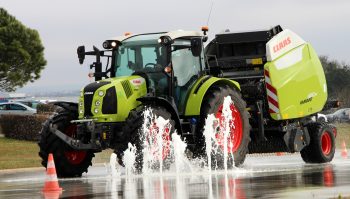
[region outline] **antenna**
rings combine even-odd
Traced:
[[[209,24],[209,22],[212,10],[214,2],[213,0],[211,3],[211,5],[210,10],[207,21],[207,27]]]

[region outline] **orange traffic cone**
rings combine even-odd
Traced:
[[[346,144],[344,140],[343,139],[342,146],[342,150],[341,155],[345,160],[348,156],[347,149],[346,148]]]
[[[43,192],[51,192],[56,191],[54,192],[61,191],[63,190],[59,186],[56,172],[55,165],[53,157],[54,156],[50,153],[48,157],[47,170],[47,172],[45,184],[43,190]]]
[[[44,199],[59,199],[60,195],[62,192],[63,191],[50,191],[42,193],[44,194]]]

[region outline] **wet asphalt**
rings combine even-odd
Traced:
[[[59,179],[59,184],[63,188],[63,192],[43,193],[42,191],[45,181],[45,170],[41,168],[0,172],[0,199],[15,198],[65,198],[69,199],[106,198],[144,198],[148,199],[193,198],[327,198],[350,197],[350,157],[342,158],[338,150],[332,163],[322,164],[305,164],[299,154],[285,154],[277,156],[276,154],[252,155],[248,156],[242,168],[225,171],[215,171],[209,172],[205,169],[188,171],[177,174],[171,170],[161,174],[157,172],[148,174],[127,176],[123,175],[123,169],[116,175],[112,175],[108,163],[95,165],[89,169],[89,173],[85,174],[80,178]]]

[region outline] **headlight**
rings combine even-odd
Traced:
[[[94,109],[94,112],[97,113],[100,111],[98,109]]]
[[[104,92],[103,91],[99,91],[98,94],[101,98],[104,94]]]
[[[79,113],[82,114],[83,114],[83,110],[80,110]]]
[[[96,106],[99,106],[101,104],[99,100],[98,99],[95,103]]]

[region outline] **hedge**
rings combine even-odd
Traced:
[[[49,115],[47,114],[36,114],[34,115],[1,115],[0,118],[1,133],[5,135],[5,137],[21,140],[36,141],[39,139],[39,133],[42,127],[42,124],[48,119]]]
[[[40,114],[49,114],[55,112],[57,108],[58,107],[54,105],[49,103],[50,104],[38,104],[36,108],[37,109],[37,113]]]

